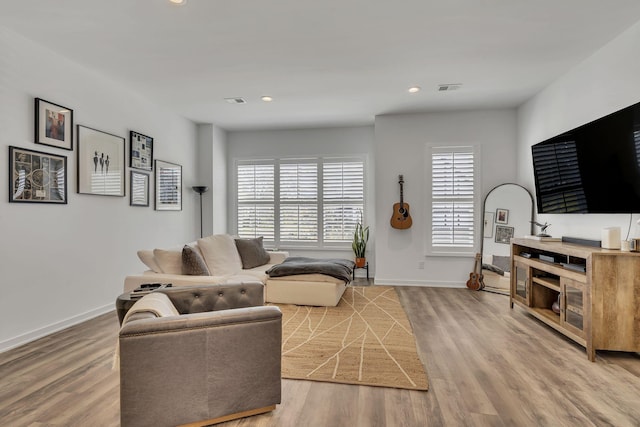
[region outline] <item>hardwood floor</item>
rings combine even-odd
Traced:
[[[640,354],[634,353],[598,352],[595,364],[588,361],[585,350],[516,308],[510,311],[507,296],[463,289],[399,287],[398,292],[413,326],[420,354],[429,376],[430,391],[424,392],[303,381],[283,380],[283,402],[271,413],[221,424],[225,426],[547,426],[640,426]],[[119,426],[119,374],[111,368],[118,327],[116,316],[113,312],[7,352],[0,354],[0,426]]]

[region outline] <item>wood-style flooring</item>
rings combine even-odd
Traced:
[[[398,292],[414,329],[420,354],[429,376],[430,390],[425,392],[291,380],[283,380],[283,402],[271,413],[221,424],[225,427],[238,426],[515,426],[640,426],[640,354],[634,353],[598,352],[595,364],[588,361],[584,349],[518,309],[509,310],[508,296],[460,289],[411,287],[399,287]],[[112,371],[112,356],[119,326],[114,311],[0,355],[0,426],[119,426],[119,381],[117,371]]]

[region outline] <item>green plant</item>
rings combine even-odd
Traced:
[[[365,258],[365,252],[369,237],[369,226],[364,227],[360,219],[356,224],[352,245],[353,250],[356,258]]]

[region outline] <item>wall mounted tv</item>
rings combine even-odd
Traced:
[[[533,165],[538,213],[640,213],[640,102],[552,138],[532,146]]]

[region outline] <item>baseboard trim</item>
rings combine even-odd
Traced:
[[[0,353],[7,351],[59,331],[83,322],[114,310],[114,304],[108,304],[103,306],[49,325],[43,327],[20,335],[0,342]]]
[[[446,281],[440,281],[426,280],[422,281],[414,280],[407,280],[389,279],[374,277],[374,285],[386,285],[409,286],[438,287],[453,288],[462,288],[466,287],[466,284],[462,282]]]

